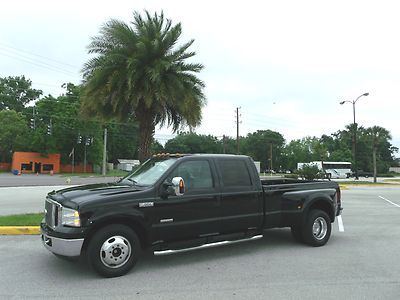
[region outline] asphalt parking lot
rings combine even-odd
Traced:
[[[111,298],[124,299],[128,298],[157,299],[225,299],[229,298],[244,299],[335,299],[398,299],[400,295],[400,262],[398,258],[400,249],[400,187],[396,186],[353,187],[343,191],[344,213],[343,211],[344,231],[339,233],[337,223],[334,224],[331,240],[325,247],[313,248],[294,242],[288,229],[276,229],[268,231],[264,238],[254,241],[164,256],[156,256],[146,253],[131,272],[123,277],[108,279],[100,278],[84,264],[66,262],[59,259],[43,248],[38,236],[0,236],[0,298]]]
[[[12,187],[35,186],[51,186],[74,185],[102,183],[113,182],[117,181],[121,177],[109,176],[105,177],[99,176],[87,176],[89,177],[74,176],[60,175],[58,174],[51,176],[47,174],[24,174],[17,176],[13,175],[10,173],[0,173],[0,187]]]

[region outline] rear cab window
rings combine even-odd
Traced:
[[[248,167],[245,160],[241,159],[218,159],[217,162],[221,177],[221,184],[223,188],[247,187],[251,188],[253,185]]]

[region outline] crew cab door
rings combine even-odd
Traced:
[[[261,227],[263,220],[263,197],[261,183],[258,176],[253,162],[249,159],[243,158],[241,159],[225,157],[216,159],[216,164],[220,179],[221,193],[221,206],[219,207],[220,223],[220,232],[225,233],[230,233],[244,231],[248,229],[257,229]]]
[[[171,182],[172,178],[178,176],[183,178],[185,183],[185,192],[183,196],[165,195],[165,186],[161,186],[158,192],[151,217],[153,241],[176,241],[184,239],[195,238],[218,232],[218,208],[220,204],[220,196],[215,183],[215,167],[208,158],[191,158],[183,161],[172,170],[167,176],[164,181],[166,183]]]

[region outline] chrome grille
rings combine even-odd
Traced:
[[[45,207],[45,213],[46,211],[45,218],[46,224],[51,227],[54,227],[53,219],[52,215],[53,216],[54,205],[47,199],[46,198]]]
[[[61,205],[47,198],[45,202],[45,218],[46,224],[50,227],[55,228],[58,224],[58,218]]]

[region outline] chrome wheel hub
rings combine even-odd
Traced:
[[[325,219],[321,217],[317,217],[319,218],[316,218],[313,224],[313,235],[315,239],[320,240],[324,239],[327,233],[328,227],[327,223]]]
[[[106,267],[113,268],[118,268],[124,265],[129,259],[131,255],[131,246],[129,242],[125,237],[119,236],[112,236],[103,243],[100,250],[100,257],[101,261]]]

